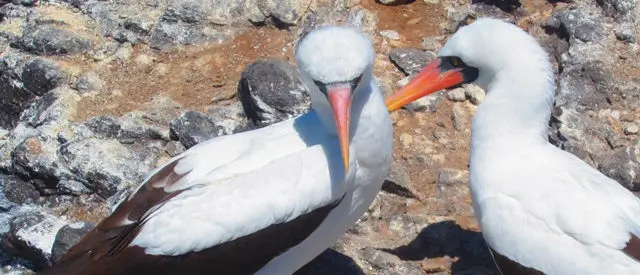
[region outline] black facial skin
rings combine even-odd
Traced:
[[[315,80],[314,81],[314,82],[316,85],[325,96],[327,96],[327,92],[326,87],[327,86],[331,84],[338,84],[338,82],[334,83],[325,83]],[[360,75],[350,81],[344,82],[345,84],[348,83],[353,91],[355,91],[362,77],[362,75]]]
[[[461,84],[465,83],[469,83],[474,81],[478,78],[479,72],[477,68],[466,65],[459,57],[455,56],[442,56],[440,58],[441,62],[439,66],[441,72],[444,72],[452,70],[457,70],[461,72],[463,76],[463,81]]]

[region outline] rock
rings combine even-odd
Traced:
[[[412,111],[420,111],[435,112],[440,102],[442,102],[443,97],[440,93],[436,93],[423,97],[403,107],[405,109]]]
[[[257,6],[264,15],[273,19],[275,25],[295,25],[300,19],[304,14],[311,4],[311,0],[288,0],[278,1],[265,0],[257,2]]]
[[[462,87],[457,87],[459,88],[455,88],[449,91],[446,96],[450,101],[457,102],[461,102],[466,100],[466,92],[464,88]]]
[[[446,168],[442,168],[438,173],[437,184],[440,186],[464,185],[468,182],[468,172],[466,171],[454,169]]]
[[[199,143],[221,135],[223,128],[214,123],[207,115],[193,111],[186,111],[179,117],[172,122],[170,127],[172,136],[180,141],[187,149]]]
[[[89,188],[101,196],[107,198],[115,194],[117,191],[138,185],[144,177],[155,165],[157,157],[153,157],[152,154],[144,154],[140,152],[137,152],[115,140],[102,140],[92,138],[83,140],[70,142],[59,150],[64,160],[74,174],[78,177],[85,180],[84,184]],[[146,155],[152,156],[143,157]]]
[[[444,36],[436,36],[434,37],[428,37],[424,38],[421,44],[424,50],[428,51],[437,52],[442,46],[442,41],[444,40]]]
[[[243,71],[238,87],[237,95],[242,105],[245,113],[248,118],[257,125],[264,126],[290,118],[307,112],[310,108],[310,100],[308,92],[297,71],[293,66],[283,61],[277,60],[263,60],[251,64]]]
[[[62,179],[57,185],[57,190],[59,194],[72,195],[76,196],[92,194],[94,192],[88,188],[81,182],[76,180],[70,179]]]
[[[22,73],[22,80],[26,89],[31,92],[41,97],[45,93],[63,84],[65,80],[65,76],[59,66],[53,62],[37,58],[25,64]]]
[[[163,51],[167,51],[181,45],[197,45],[211,43],[219,43],[228,38],[224,33],[210,27],[202,27],[186,23],[180,21],[174,22],[161,20],[156,26],[150,41],[150,47]]]
[[[617,181],[622,185],[631,190],[636,191],[640,190],[640,180],[636,175],[640,174],[640,166],[638,158],[638,154],[640,153],[640,147],[636,146],[631,147],[623,147],[615,149],[608,156],[604,156],[597,161],[600,163],[599,168],[600,171],[609,177]]]
[[[19,42],[19,46],[27,51],[42,55],[46,55],[69,54],[87,52],[92,48],[92,44],[89,39],[79,36],[74,33],[48,24],[38,25],[33,29],[25,29],[24,33]]]
[[[71,116],[75,113],[77,104],[80,99],[79,95],[74,91],[65,86],[60,87],[50,91],[31,103],[25,111],[21,114],[20,121],[31,127],[39,127],[45,125],[53,125],[50,127],[59,128],[59,124],[63,124],[70,120]]]
[[[104,83],[95,72],[90,71],[81,75],[78,79],[76,83],[76,87],[78,91],[82,93],[86,93],[94,91],[99,91],[104,87]]]
[[[25,204],[37,202],[39,198],[39,194],[34,186],[16,176],[10,175],[4,175],[0,174],[0,184],[3,185],[4,197],[10,202],[18,204]],[[0,202],[0,212],[3,207],[1,205],[2,203]]]
[[[411,179],[405,169],[400,163],[394,161],[391,166],[389,174],[386,179],[382,186],[382,190],[386,192],[398,195],[403,197],[410,198],[417,198],[416,194],[417,192],[412,185]]]
[[[452,122],[455,130],[459,131],[463,131],[467,128],[468,124],[468,118],[466,110],[461,106],[458,104],[454,104],[452,110]]]
[[[484,90],[478,86],[470,84],[466,84],[463,86],[466,98],[468,98],[471,103],[475,105],[480,105],[480,103],[484,100],[485,96],[486,95]]]
[[[141,13],[135,15],[131,17],[126,18],[123,23],[123,28],[143,37],[146,37],[150,35],[156,22],[156,18],[151,14],[147,13]],[[137,41],[128,41],[134,43]]]
[[[57,261],[62,256],[74,245],[80,241],[83,236],[96,226],[95,224],[88,222],[76,222],[64,226],[58,230],[53,243],[52,248],[51,257],[53,262]]]
[[[554,12],[552,16],[559,22],[561,27],[571,36],[585,42],[603,40],[605,33],[601,19],[589,13],[588,9],[581,7],[571,7],[559,12]]]
[[[71,174],[61,162],[60,156],[58,152],[59,143],[51,137],[43,136],[33,136],[25,139],[12,151],[11,156],[13,167],[17,173],[22,174],[22,177],[37,180],[37,187],[39,192],[45,194],[55,193],[56,187],[61,178],[71,178]]]
[[[389,56],[392,62],[401,70],[408,75],[419,72],[432,60],[436,58],[434,54],[417,49],[411,48],[393,48],[390,53]]]
[[[400,262],[398,257],[389,253],[375,249],[375,248],[368,247],[361,250],[362,258],[366,259],[374,268],[379,269],[386,270],[392,268],[396,264]]]
[[[15,73],[7,71],[2,71],[0,74],[0,90],[2,91],[0,94],[0,127],[8,129],[12,129],[16,124],[22,112],[29,101],[35,97],[35,95],[24,89],[22,84]]]
[[[630,124],[624,127],[624,133],[628,135],[633,135],[637,134],[640,130],[638,126],[639,125],[634,124]]]
[[[397,31],[393,30],[383,30],[379,32],[381,36],[382,36],[386,38],[393,40],[398,40],[400,39],[400,35]]]
[[[377,18],[376,14],[366,9],[359,7],[355,7],[350,9],[347,17],[347,24],[354,26],[373,37],[377,29]]]
[[[40,1],[38,0],[12,0],[11,2],[16,5],[20,4],[24,6],[34,6]]]
[[[248,122],[243,110],[241,103],[237,102],[229,105],[219,106],[214,106],[208,109],[207,113],[211,121],[214,121],[218,126],[222,127],[221,134],[226,135],[237,133],[249,130],[253,128]]]
[[[629,43],[632,44],[636,42],[636,29],[634,25],[630,23],[626,22],[625,23],[619,24],[615,31],[616,38],[621,41],[624,41]]]
[[[13,217],[10,223],[10,230],[2,238],[0,245],[3,251],[11,256],[24,259],[39,268],[44,268],[51,265],[51,250],[56,232],[64,225],[63,221],[56,217],[48,214],[35,212],[30,212]]]
[[[427,259],[423,260],[421,264],[422,267],[427,273],[446,272],[453,262],[453,259],[452,259],[447,256],[443,257]]]
[[[632,16],[632,14],[637,5],[637,0],[597,0],[596,2],[601,6],[607,16],[613,17],[617,19],[626,19]]]
[[[182,153],[186,150],[185,146],[181,143],[177,141],[168,141],[165,147],[165,151],[170,157],[174,157]]]
[[[79,139],[84,139],[92,137],[96,137],[105,139],[112,138],[116,138],[120,134],[122,127],[120,123],[119,119],[111,116],[97,116],[87,120],[87,121],[82,124],[92,133],[88,136],[84,136]],[[72,138],[64,138],[65,142],[69,142],[75,139]]]

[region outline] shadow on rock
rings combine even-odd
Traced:
[[[416,238],[408,244],[386,251],[398,256],[403,260],[418,261],[428,258],[435,258],[447,256],[454,258],[458,258],[458,260],[452,264],[451,270],[453,274],[466,274],[499,275],[498,271],[495,267],[487,246],[483,238],[481,233],[464,229],[452,221],[444,221],[438,223],[432,224],[424,228]]]
[[[348,256],[336,251],[332,249],[327,249],[312,261],[293,274],[296,275],[323,275],[327,274],[338,275],[363,275],[365,274],[353,259]]]

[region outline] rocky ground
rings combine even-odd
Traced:
[[[403,84],[427,63],[456,28],[483,16],[497,17],[517,24],[538,38],[552,56],[557,77],[557,96],[549,137],[554,144],[577,155],[633,191],[640,191],[640,143],[640,48],[637,41],[640,11],[636,0],[594,0],[556,1],[532,0],[459,1],[291,0],[274,1],[260,0],[110,0],[8,0],[0,1],[0,256],[0,274],[25,274],[48,266],[108,212],[114,203],[137,185],[147,172],[189,147],[209,138],[256,128],[303,113],[309,108],[308,97],[291,58],[297,39],[312,28],[327,24],[352,24],[364,30],[374,40],[377,51],[375,73],[386,94]],[[333,247],[297,274],[496,274],[474,218],[468,191],[468,151],[470,119],[485,93],[471,85],[427,97],[392,115],[396,124],[393,171],[370,211]]]

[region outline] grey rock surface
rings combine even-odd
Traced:
[[[310,99],[305,86],[300,77],[295,67],[285,62],[277,60],[267,60],[256,62],[247,66],[242,74],[240,82],[238,86],[237,96],[242,104],[244,111],[249,119],[254,123],[258,125],[266,125],[280,121],[299,115],[308,111],[310,107]]]

